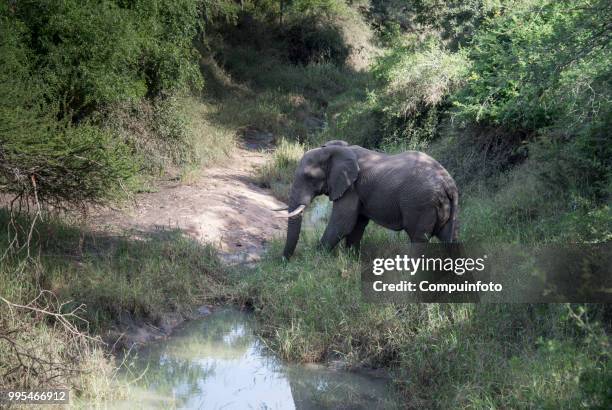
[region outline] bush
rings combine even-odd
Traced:
[[[137,160],[133,162],[140,167],[139,171],[143,171],[147,174],[160,174],[174,167],[187,165],[195,162],[194,154],[193,139],[188,126],[188,121],[177,98],[143,100],[138,103],[130,103],[116,104],[106,109],[101,120],[103,127],[113,133],[119,141],[123,142],[129,146],[131,154],[136,155]]]
[[[329,106],[329,125],[312,143],[321,144],[326,141],[337,139],[341,139],[353,144],[361,145],[367,147],[378,147],[382,139],[383,133],[381,129],[382,116],[378,109],[376,102],[375,96],[372,95],[365,97],[352,93],[347,93],[340,98],[333,101]]]
[[[47,1],[27,1],[0,5],[0,47],[3,57],[0,63],[0,90],[3,96],[0,107],[0,189],[13,195],[34,197],[35,192],[41,202],[81,204],[87,201],[99,201],[113,196],[138,169],[138,162],[133,161],[134,139],[120,137],[95,121],[92,114],[107,107],[151,106],[155,108],[151,127],[155,148],[163,147],[162,156],[169,155],[173,163],[189,162],[191,148],[184,137],[185,125],[171,103],[159,103],[161,97],[201,82],[192,42],[197,26],[197,1],[139,1],[127,3],[120,1],[70,1],[65,2]],[[145,97],[158,98],[156,103],[142,102]],[[162,166],[154,161],[153,168]]]
[[[473,68],[466,86],[456,97],[461,115],[472,120],[503,126],[513,130],[533,131],[554,124],[566,115],[573,116],[571,109],[580,107],[579,101],[590,95],[598,101],[605,101],[605,95],[609,87],[600,88],[609,73],[610,46],[596,27],[612,17],[612,7],[606,1],[590,2],[577,1],[572,12],[567,11],[567,2],[537,2],[529,7],[488,20],[475,35],[470,52]],[[597,104],[590,103],[585,109],[595,115]],[[603,90],[603,94],[592,90]]]
[[[46,1],[34,1],[20,2],[11,10],[5,9],[2,15],[23,25],[34,66],[46,86],[47,99],[61,104],[61,112],[79,120],[101,105],[129,100],[136,101],[146,95],[153,96],[200,81],[193,47],[191,42],[196,32],[197,2],[193,0],[183,0],[179,2],[161,0],[151,1],[137,1],[130,4],[113,0],[97,1],[81,1],[71,0],[66,2]]]
[[[441,0],[417,0],[414,7],[416,15],[415,20],[419,23],[428,28],[439,32],[442,39],[447,42],[450,48],[456,50],[462,46],[468,45],[474,33],[478,28],[484,18],[488,15],[492,15],[496,12],[498,13],[502,6],[495,3],[484,0],[453,0],[449,1]]]
[[[373,70],[376,77],[384,84],[378,98],[379,109],[382,113],[383,143],[405,143],[414,149],[432,140],[436,135],[442,109],[449,94],[461,86],[469,66],[468,62],[462,53],[452,53],[444,50],[434,40],[418,48],[411,46],[397,46],[390,52],[378,60]]]
[[[488,20],[475,35],[469,54],[473,66],[466,85],[455,96],[458,118],[487,127],[502,128],[506,133],[519,137],[514,139],[515,148],[522,142],[536,141],[526,145],[535,162],[546,163],[540,174],[549,184],[566,192],[576,192],[587,198],[603,201],[608,197],[612,167],[610,145],[605,142],[612,111],[610,104],[610,61],[612,49],[599,27],[612,17],[612,6],[607,2],[571,2],[572,6],[568,10],[568,2],[525,2],[523,6]]]
[[[350,53],[350,49],[345,43],[340,29],[331,23],[322,22],[318,19],[311,17],[306,17],[292,22],[283,35],[288,44],[288,56],[290,61],[295,64],[323,63],[330,62],[340,66],[345,63]]]
[[[74,125],[66,121],[57,121],[58,109],[56,104],[46,102],[45,94],[46,86],[32,71],[30,64],[31,51],[27,47],[24,35],[26,30],[23,24],[9,18],[4,14],[0,14],[0,50],[3,58],[0,62],[0,93],[4,96],[0,102],[0,121],[3,125],[0,131],[0,189],[15,196],[37,199],[42,203],[53,203],[57,205],[64,202],[81,203],[87,200],[97,201],[109,197],[119,190],[121,182],[130,176],[134,169],[129,158],[127,147],[120,142],[114,141],[112,135],[88,123]]]
[[[92,125],[62,126],[52,123],[55,127],[47,130],[43,133],[23,135],[19,134],[5,135],[0,141],[2,149],[2,157],[0,161],[0,182],[4,191],[21,198],[37,199],[41,204],[64,205],[68,203],[75,205],[83,204],[88,201],[94,202],[106,199],[121,191],[121,182],[129,178],[134,173],[134,166],[130,160],[129,153],[124,145],[113,140],[112,135]]]
[[[417,33],[421,35],[434,34],[453,51],[469,44],[471,38],[485,17],[497,14],[511,3],[516,3],[509,1],[502,3],[483,0],[418,0],[408,3],[402,0],[372,0],[367,12],[379,34],[379,40],[388,45],[393,44],[401,34]]]

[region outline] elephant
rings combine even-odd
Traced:
[[[433,158],[422,152],[412,151],[391,155],[371,150],[339,140],[325,142],[321,147],[307,151],[301,159],[295,172],[287,207],[276,211],[288,211],[280,217],[288,218],[287,233],[283,256],[288,259],[293,255],[300,235],[303,211],[317,195],[327,195],[333,204],[330,220],[319,243],[330,251],[344,238],[347,248],[358,247],[366,227],[370,220],[386,228],[396,231],[404,230],[412,242],[427,242],[435,235],[441,242],[456,242],[458,234],[458,190],[454,180],[445,168]]]

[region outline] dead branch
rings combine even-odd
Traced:
[[[8,347],[8,351],[4,353],[3,360],[8,369],[2,374],[0,386],[6,383],[10,383],[14,386],[58,386],[57,380],[64,380],[90,371],[82,367],[82,358],[86,356],[93,345],[104,344],[99,337],[94,338],[79,330],[75,322],[88,325],[87,321],[80,316],[85,306],[81,305],[65,313],[61,313],[69,302],[59,303],[53,294],[48,291],[42,291],[36,298],[24,305],[11,302],[0,296],[0,301],[8,308],[9,314],[7,318],[23,318],[25,312],[30,312],[28,320],[16,319],[18,324],[9,326],[8,319],[0,321],[0,344],[5,343]],[[64,336],[56,340],[64,346],[55,357],[46,351],[46,346],[34,346],[27,342],[33,333],[33,327],[36,321],[51,320],[59,327],[59,332]]]

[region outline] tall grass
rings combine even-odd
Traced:
[[[332,254],[317,248],[318,232],[305,232],[293,260],[288,263],[280,260],[281,244],[276,242],[255,273],[245,278],[240,292],[253,306],[263,326],[262,333],[271,348],[286,360],[303,362],[341,360],[350,368],[363,366],[389,368],[408,408],[531,408],[535,402],[545,408],[604,408],[611,403],[607,383],[612,377],[608,364],[609,340],[602,324],[606,310],[600,306],[554,305],[415,304],[403,305],[366,303],[362,298],[359,262],[355,256],[339,250]],[[383,247],[397,240],[382,229],[368,227],[363,247]]]
[[[305,147],[299,143],[287,141],[283,139],[276,147],[271,159],[259,169],[258,180],[261,185],[271,189],[274,195],[278,198],[286,202],[288,198],[291,184],[293,180],[293,175],[298,163],[305,151]]]

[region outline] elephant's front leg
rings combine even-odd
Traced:
[[[359,211],[359,199],[355,191],[351,187],[340,199],[334,201],[331,216],[321,240],[322,246],[328,249],[333,249],[339,242],[353,231],[357,222]]]
[[[365,231],[365,229],[369,221],[369,219],[363,215],[359,215],[357,221],[353,230],[346,237],[346,248],[354,248],[359,249],[361,240]]]

